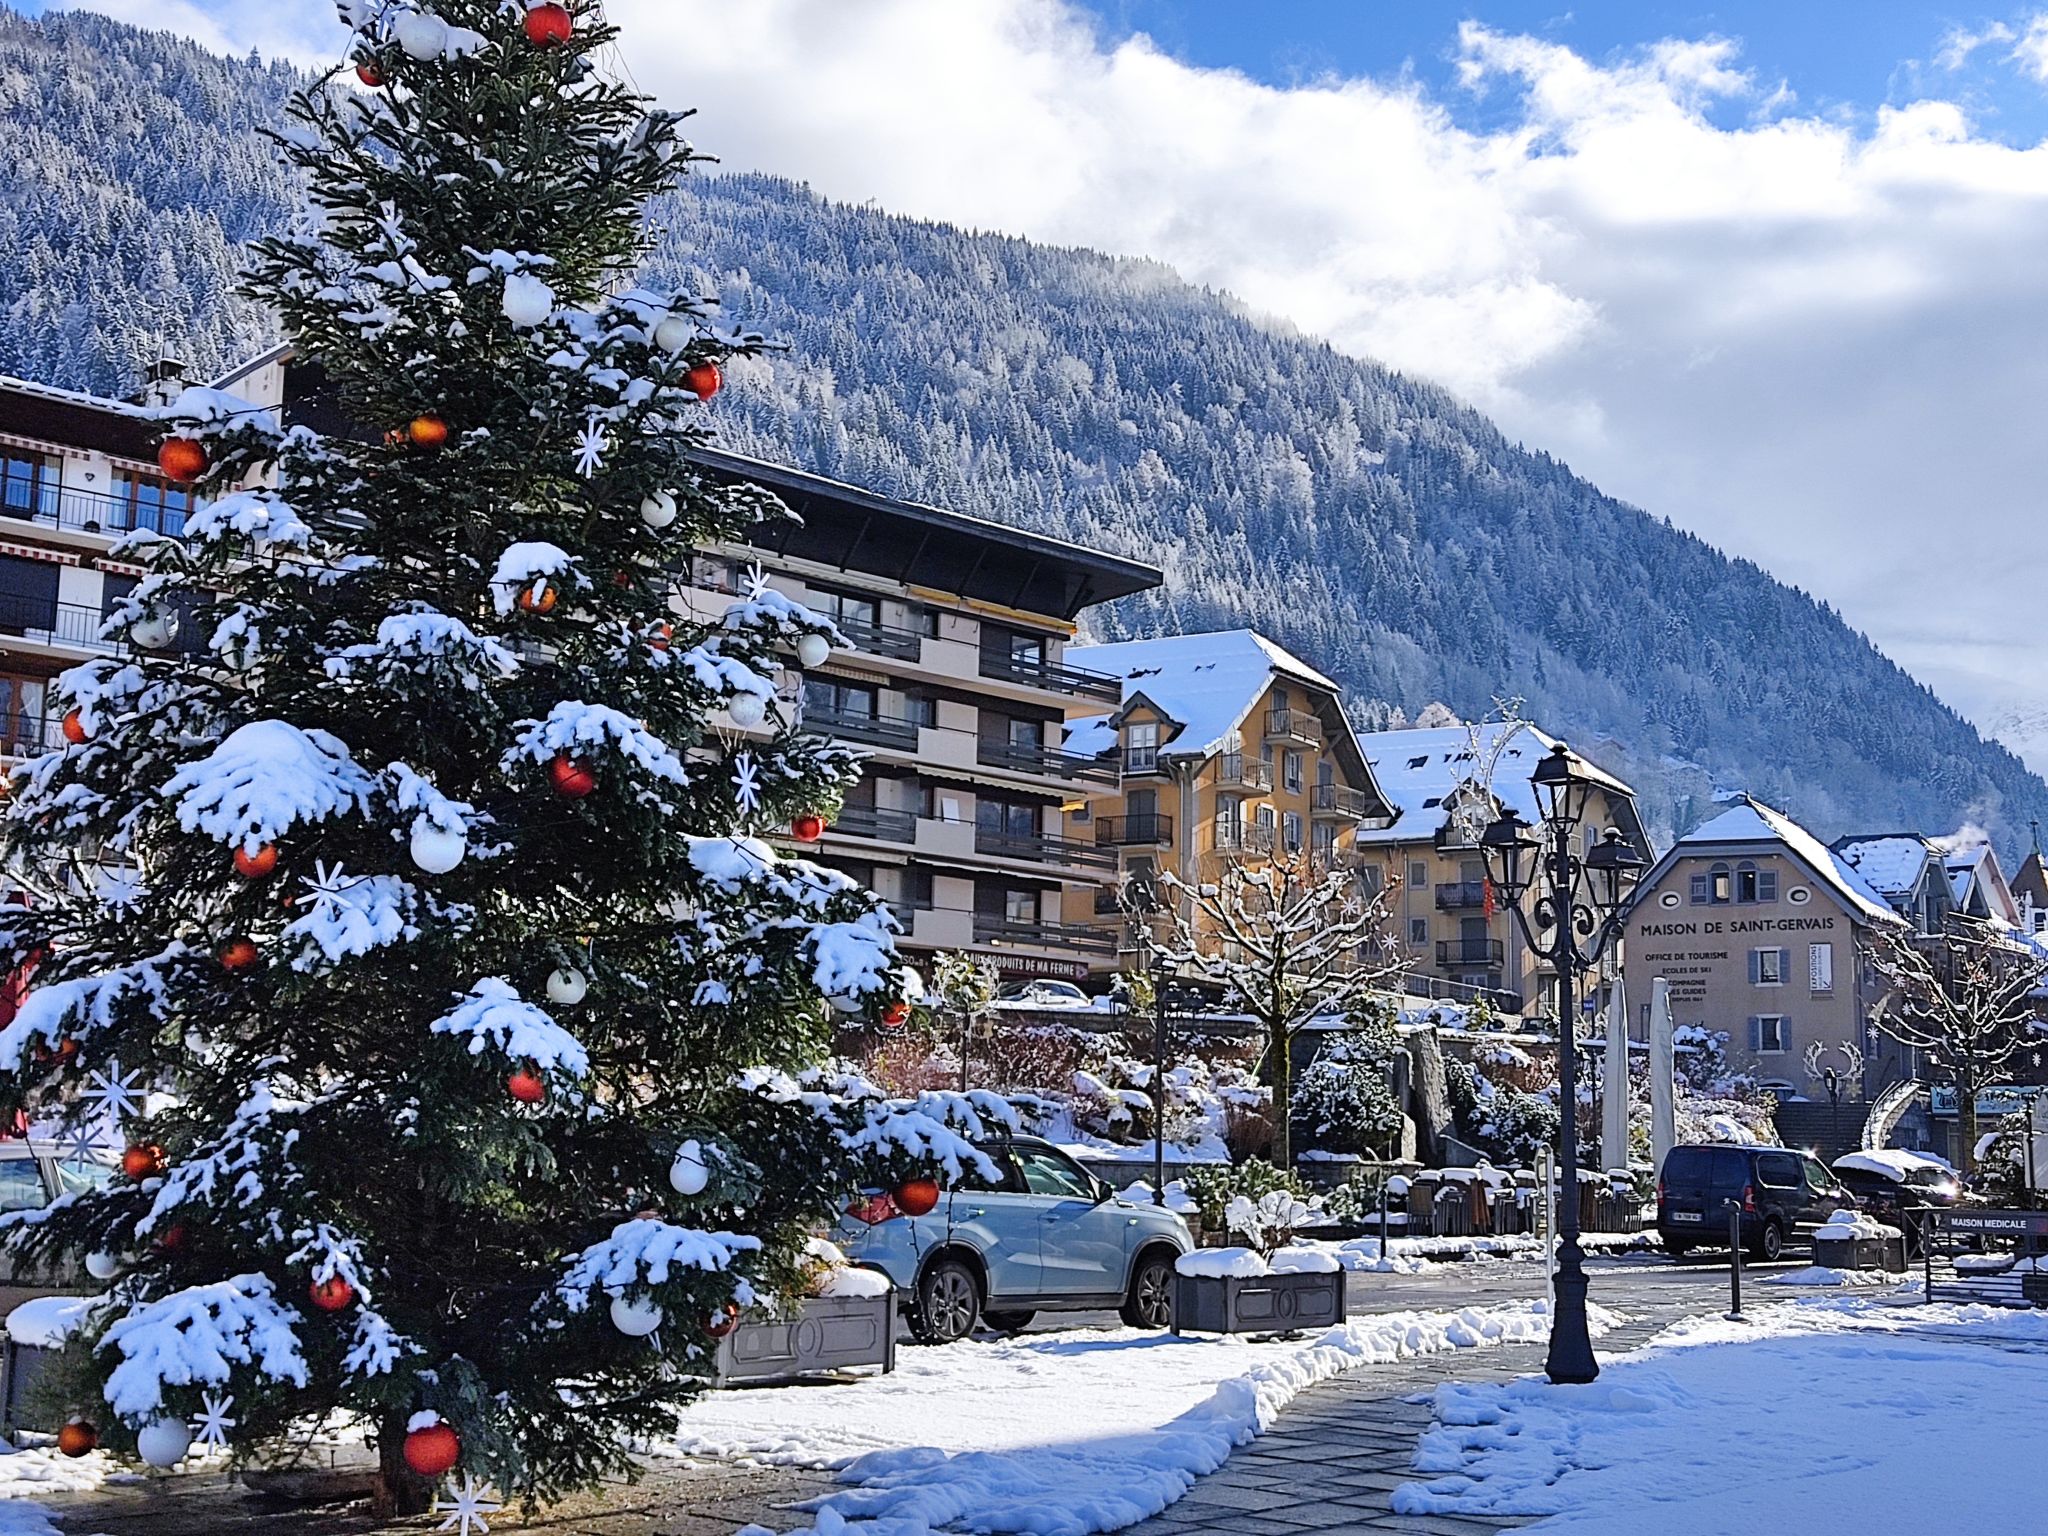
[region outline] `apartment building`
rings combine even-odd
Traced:
[[[1068,836],[1105,852],[1116,875],[1143,890],[1164,869],[1193,884],[1210,878],[1227,861],[1295,854],[1326,868],[1352,865],[1358,829],[1392,815],[1344,714],[1339,685],[1273,642],[1247,629],[1091,646],[1070,653],[1073,660],[1118,680],[1118,708],[1072,722],[1067,749],[1105,767],[1106,785],[1068,815]],[[1089,925],[1111,945],[1090,956],[1097,971],[1110,971],[1136,941],[1112,887],[1068,894],[1069,925]]]
[[[1527,947],[1510,911],[1495,899],[1475,835],[1506,808],[1533,824],[1541,820],[1530,775],[1558,741],[1533,725],[1492,723],[1373,732],[1358,738],[1375,778],[1395,811],[1390,820],[1360,828],[1356,855],[1369,882],[1396,886],[1389,905],[1408,969],[1408,992],[1465,1001],[1481,996],[1506,1013],[1550,1006],[1542,984],[1550,972]],[[1590,785],[1582,830],[1589,849],[1609,827],[1616,828],[1647,863],[1653,855],[1629,785],[1574,753],[1580,774]]]
[[[10,760],[61,744],[60,721],[47,707],[48,684],[57,673],[97,655],[113,654],[121,648],[97,635],[107,611],[140,578],[141,568],[111,556],[115,542],[137,528],[178,535],[194,502],[189,491],[172,485],[157,471],[155,429],[141,406],[0,376],[0,758]],[[158,390],[176,387],[176,370],[166,365],[152,384]],[[175,644],[194,645],[202,639],[186,624]]]

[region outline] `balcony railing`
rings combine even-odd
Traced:
[[[105,618],[99,607],[50,601],[23,595],[0,593],[0,632],[34,640],[106,652],[125,652],[125,644],[99,638],[99,630]],[[189,622],[181,626],[181,637],[193,627]]]
[[[1043,864],[1109,869],[1116,868],[1117,858],[1114,849],[1088,842],[1049,834],[1011,831],[977,826],[975,840],[976,853]]]
[[[833,621],[842,636],[855,650],[902,660],[916,661],[921,655],[924,636],[918,632],[857,617],[843,616]]]
[[[973,921],[974,942],[1001,946],[1019,945],[1097,955],[1113,955],[1116,951],[1116,933],[1089,926],[1046,921],[1019,921],[1002,916],[977,913]]]
[[[1313,788],[1312,809],[1316,814],[1363,818],[1372,804],[1362,791],[1330,783],[1319,783]]]
[[[33,756],[65,746],[60,717],[48,717],[24,712],[9,718],[0,718],[0,755],[11,758]]]
[[[0,518],[77,532],[124,533],[139,527],[180,538],[184,530],[185,509],[62,485],[40,484],[32,496],[26,487],[9,487],[9,495],[0,501]]]
[[[835,833],[893,843],[909,844],[916,840],[917,813],[899,809],[870,806],[844,805],[828,829]]]
[[[1266,734],[1269,739],[1285,739],[1311,743],[1321,742],[1320,722],[1312,712],[1283,708],[1269,710],[1267,715]]]
[[[1174,839],[1173,817],[1155,812],[1138,814],[1102,816],[1095,818],[1095,839],[1098,844],[1118,846],[1171,846]]]
[[[1438,965],[1442,967],[1461,966],[1499,967],[1504,961],[1504,941],[1496,939],[1461,938],[1456,939],[1438,940],[1436,947]]]
[[[1274,846],[1276,833],[1273,827],[1230,820],[1219,820],[1214,823],[1214,847],[1219,851],[1270,854]]]
[[[1163,771],[1159,750],[1156,746],[1136,747],[1128,747],[1123,751],[1122,764],[1123,772],[1128,775],[1154,774]]]
[[[915,751],[919,742],[919,722],[878,714],[870,715],[832,709],[812,707],[805,710],[803,718],[805,725],[831,736],[900,751]]]
[[[982,737],[978,743],[977,760],[981,765],[1063,780],[1115,785],[1119,778],[1119,768],[1115,759],[1066,752],[1058,748],[1037,744],[1012,742],[999,738]]]
[[[1273,780],[1272,765],[1259,758],[1246,756],[1240,753],[1229,753],[1218,758],[1218,785],[1224,787],[1236,787],[1259,792],[1270,792]]]
[[[1122,678],[1026,656],[1016,656],[1001,650],[984,649],[980,654],[980,676],[1017,683],[1065,694],[1090,698],[1113,704],[1122,702]]]
[[[1441,910],[1481,909],[1486,905],[1487,881],[1463,881],[1438,883],[1435,887],[1435,906]]]

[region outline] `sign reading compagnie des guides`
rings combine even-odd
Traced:
[[[1976,1112],[1981,1117],[2002,1116],[2023,1113],[2035,1095],[2042,1091],[2038,1088],[2007,1084],[1980,1088],[1976,1097]],[[1954,1117],[1958,1112],[1958,1094],[1954,1085],[1936,1085],[1930,1088],[1930,1112],[1935,1116]]]

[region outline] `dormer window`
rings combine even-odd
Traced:
[[[1160,730],[1159,722],[1133,722],[1124,728],[1124,769],[1129,772],[1148,772],[1157,768]]]

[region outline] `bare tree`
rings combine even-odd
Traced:
[[[1190,885],[1167,872],[1158,877],[1173,898],[1166,902],[1170,931],[1160,950],[1160,961],[1222,988],[1224,1006],[1252,1015],[1262,1027],[1273,1101],[1275,1162],[1292,1166],[1291,1127],[1292,1046],[1295,1036],[1316,1016],[1342,1015],[1356,1010],[1403,968],[1387,925],[1387,890],[1369,893],[1349,870],[1321,868],[1305,855],[1283,854],[1254,863],[1231,863],[1213,883]]]
[[[1932,1063],[1952,1076],[1957,1091],[1962,1165],[1966,1173],[1974,1170],[1978,1135],[1977,1090],[1995,1081],[2011,1058],[2039,1040],[2033,1026],[2043,1009],[2039,994],[2048,975],[2048,961],[2029,949],[1976,934],[1949,933],[1929,937],[1881,936],[1872,950],[1872,962],[1892,988],[1873,1014],[1877,1026],[1902,1045],[1925,1052]]]

